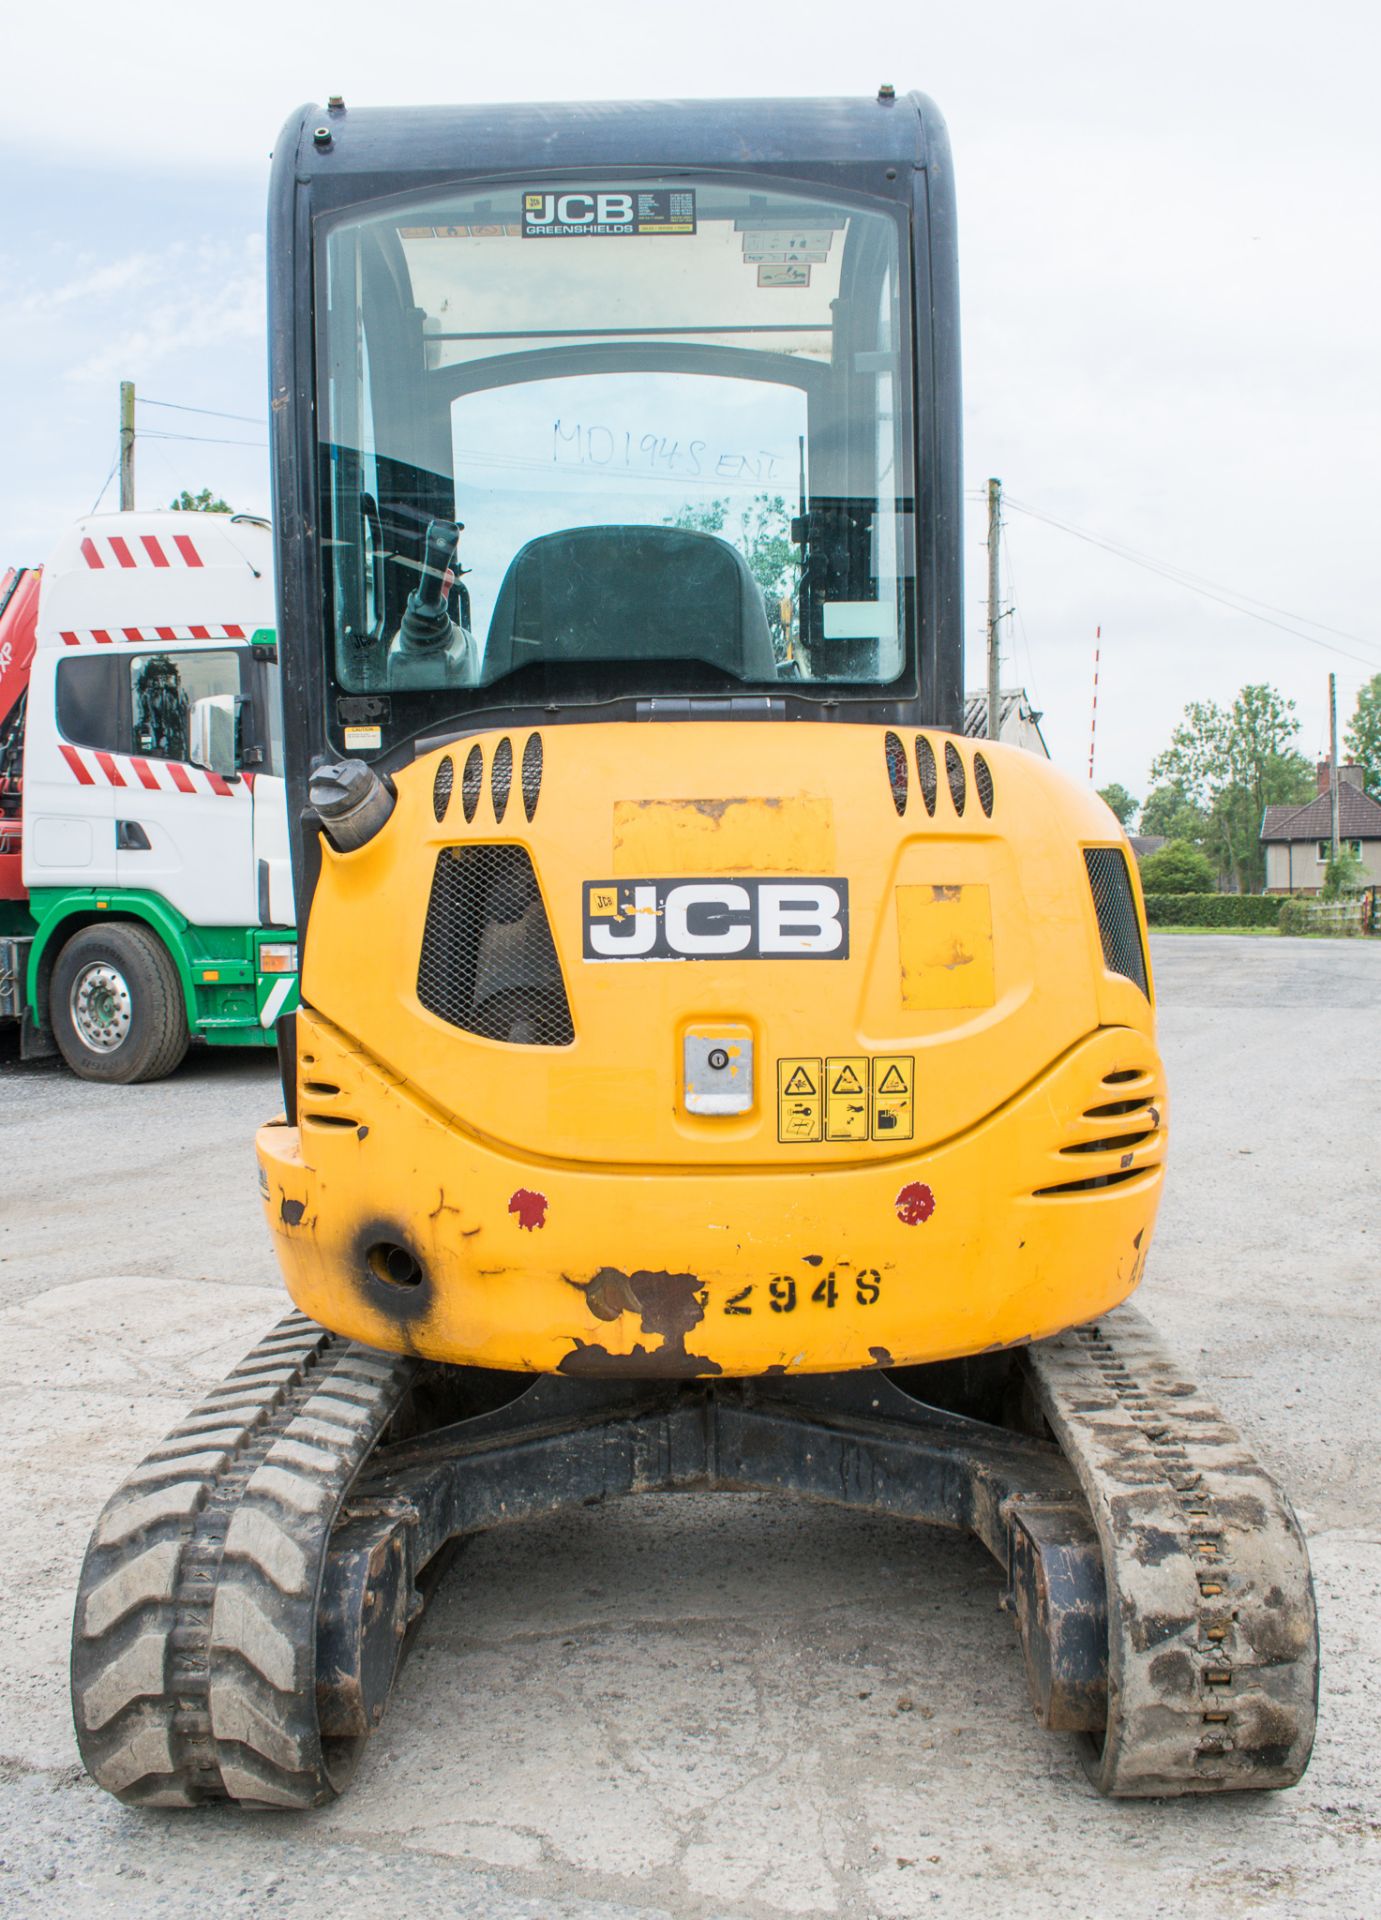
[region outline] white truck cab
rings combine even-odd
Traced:
[[[243,515],[131,511],[88,518],[74,527],[44,566],[22,730],[22,899],[0,903],[0,976],[22,983],[23,1051],[58,1048],[75,1070],[94,1079],[124,1081],[155,1078],[176,1066],[193,1035],[215,1044],[273,1043],[276,1019],[295,1008],[297,959],[281,756],[271,537],[267,522]]]

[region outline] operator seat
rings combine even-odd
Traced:
[[[535,538],[522,547],[509,565],[494,606],[480,672],[485,685],[529,664],[643,660],[690,660],[709,663],[744,681],[776,681],[777,669],[761,588],[744,557],[730,543],[713,534],[676,528],[631,524],[572,528]]]

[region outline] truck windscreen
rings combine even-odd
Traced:
[[[803,698],[914,690],[912,503],[906,230],[895,210],[702,178],[522,182],[477,194],[405,200],[327,225],[318,256],[320,462],[327,531],[323,583],[333,682],[341,695],[430,695],[407,729],[498,704],[586,704],[630,694],[723,696],[788,688]]]

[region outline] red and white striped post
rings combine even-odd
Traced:
[[[1089,767],[1089,780],[1092,785],[1094,778],[1094,768],[1098,695],[1099,666],[1101,650],[1101,624],[1096,628],[1090,744]]]

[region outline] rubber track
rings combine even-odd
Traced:
[[[1098,1323],[1031,1347],[1027,1361],[1046,1418],[1081,1481],[1100,1535],[1109,1587],[1109,1723],[1101,1745],[1088,1743],[1087,1769],[1101,1792],[1134,1797],[1291,1786],[1308,1764],[1314,1734],[1318,1663],[1316,1613],[1306,1546],[1290,1504],[1217,1409],[1184,1377],[1140,1313],[1125,1306]]]
[[[315,1702],[316,1611],[329,1534],[349,1486],[407,1391],[416,1364],[343,1341],[295,1312],[282,1321],[133,1472],[104,1508],[89,1546],[78,1590],[72,1646],[72,1709],[83,1763],[101,1785],[130,1805],[181,1807],[222,1800],[294,1808],[321,1805],[339,1791],[355,1753],[322,1751]]]

